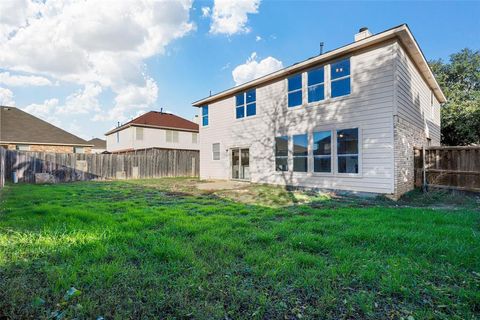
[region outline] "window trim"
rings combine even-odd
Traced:
[[[201,127],[208,127],[210,123],[209,120],[209,105],[204,105],[200,107],[201,117]],[[207,111],[205,116],[203,113],[204,108],[206,108]],[[208,119],[207,120],[207,124],[205,126],[204,123],[204,118]]]
[[[329,63],[329,99],[335,101],[334,99],[342,98],[351,96],[353,92],[352,84],[353,86],[352,75],[353,71],[351,61],[351,56],[347,56],[339,59],[334,60]],[[350,78],[350,91],[348,94],[339,96],[333,97],[332,92],[332,83],[338,81],[343,80],[349,78]],[[333,79],[331,74],[332,70],[332,65],[336,63],[338,63],[343,61],[348,59],[349,63],[349,67],[350,71],[348,75]]]
[[[306,72],[300,72],[286,77],[286,83],[287,95],[286,93],[287,102],[286,104],[287,110],[294,110],[304,106],[304,96],[305,98],[304,89],[304,73]],[[292,93],[297,92],[300,91],[301,93],[301,103],[298,105],[293,106],[289,106],[289,94]],[[289,79],[292,78],[297,77],[295,76],[300,76],[301,82],[301,87],[298,89],[294,89],[296,90],[289,91],[288,86]]]
[[[234,96],[235,106],[235,114],[234,112],[235,120],[241,121],[247,118],[249,119],[253,118],[257,116],[257,88],[255,87],[237,94]],[[247,103],[247,93],[252,91],[256,92],[255,93],[255,99],[253,102]],[[247,107],[252,104],[255,104],[255,114],[253,115],[248,116],[247,113]],[[238,95],[243,95],[243,104],[237,105],[237,104],[236,100]],[[237,116],[237,110],[239,107],[243,107],[243,116],[239,118]]]
[[[179,143],[179,131],[175,130],[165,130],[165,138],[166,136],[165,142],[168,143]],[[167,141],[169,140],[168,137],[170,132],[171,134],[171,141]],[[177,141],[175,141],[175,136],[177,137]]]
[[[198,138],[199,134],[196,132],[192,132],[192,137],[191,135],[192,143],[193,144],[198,144]]]
[[[305,174],[310,172],[311,170],[310,164],[311,144],[310,134],[311,133],[307,132],[306,133],[294,134],[291,135],[292,151],[291,153],[292,157],[292,172],[297,173]],[[306,136],[307,144],[307,154],[305,155],[295,155],[295,152],[294,147],[295,149],[294,138],[296,136]],[[295,158],[306,158],[307,162],[307,166],[306,171],[295,171],[294,168]]]
[[[221,144],[218,142],[214,143],[212,143],[212,161],[217,161],[221,160]],[[214,151],[214,146],[217,145],[218,145],[218,151]],[[215,153],[218,152],[218,159],[215,159]]]
[[[75,146],[73,148],[73,153],[76,154],[85,154],[85,147]],[[81,152],[77,152],[77,149],[81,149],[83,151]]]
[[[273,148],[274,158],[273,167],[274,165],[274,172],[277,173],[291,172],[290,168],[291,169],[293,169],[293,167],[290,163],[291,148],[290,147],[291,135],[286,134],[282,134],[280,135],[275,135],[274,138]],[[287,140],[287,155],[285,156],[277,156],[276,153],[276,140],[277,138],[281,138],[286,136]],[[276,162],[277,158],[287,159],[287,170],[277,170]]]
[[[326,65],[322,65],[320,66],[314,67],[309,69],[305,71],[306,77],[306,96],[307,106],[310,106],[317,105],[326,101],[330,98],[327,94],[327,86],[328,80],[326,75],[327,71]],[[312,85],[308,85],[308,76],[309,72],[317,70],[323,68],[324,76],[323,82]],[[323,85],[324,97],[323,99],[315,101],[309,102],[309,88],[312,87],[321,86],[319,85]]]
[[[298,176],[327,177],[340,177],[363,178],[363,140],[362,127],[354,124],[344,124],[338,127],[332,126],[316,126],[306,132],[277,134],[274,136],[273,145],[273,155],[274,153],[273,170],[275,174],[287,172]],[[337,131],[347,129],[358,129],[358,173],[342,173],[338,172],[338,161],[337,150],[338,146],[337,141]],[[314,172],[313,137],[313,132],[320,132],[323,131],[331,131],[331,172]],[[293,135],[302,135],[307,133],[308,139],[308,167],[307,172],[301,172],[293,171]],[[287,136],[288,140],[288,156],[279,156],[287,159],[288,171],[280,171],[276,170],[276,152],[275,148],[276,138]]]
[[[25,144],[16,144],[15,146],[15,150],[18,151],[31,151],[31,145]],[[28,148],[21,150],[23,149],[19,149],[22,147],[26,147]]]
[[[334,129],[335,137],[335,162],[334,166],[335,170],[335,175],[342,177],[363,177],[362,166],[363,166],[362,159],[363,155],[362,148],[363,142],[362,135],[362,131],[360,126],[350,125],[352,126],[348,126],[344,126],[338,127]],[[338,144],[337,135],[338,131],[343,130],[347,130],[349,129],[357,129],[358,131],[358,172],[356,173],[344,173],[338,172]],[[346,155],[341,155],[344,156]]]
[[[310,173],[314,176],[327,176],[331,177],[335,175],[335,168],[334,164],[335,160],[335,152],[334,148],[335,144],[334,137],[334,133],[336,129],[331,127],[315,127],[310,131],[311,141],[311,154],[309,154],[310,159],[311,163],[311,169]],[[330,172],[315,172],[314,169],[314,160],[315,156],[313,153],[314,133],[317,132],[328,132],[326,131],[330,132],[331,144],[330,157],[331,161],[330,166]]]

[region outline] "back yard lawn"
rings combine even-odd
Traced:
[[[39,318],[136,318],[251,319],[342,318],[411,319],[440,318],[474,319],[480,316],[480,213],[477,199],[450,197],[445,194],[424,196],[414,193],[399,203],[376,199],[333,198],[298,192],[291,193],[275,187],[253,186],[237,191],[205,192],[195,188],[197,181],[182,178],[128,182],[87,182],[49,186],[9,185],[1,192],[0,215],[0,319]]]

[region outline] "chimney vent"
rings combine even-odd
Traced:
[[[355,38],[355,42],[365,39],[371,36],[372,34],[367,27],[364,27],[360,28],[358,33],[356,34],[355,35],[354,40]]]

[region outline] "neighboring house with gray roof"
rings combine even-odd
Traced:
[[[66,131],[38,118],[15,107],[0,106],[0,146],[12,150],[42,152],[65,153],[91,153],[92,144]]]
[[[99,138],[94,138],[90,140],[89,139],[88,143],[93,145],[92,149],[92,153],[102,153],[106,151],[106,140],[103,140]]]

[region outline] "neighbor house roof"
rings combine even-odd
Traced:
[[[53,125],[15,107],[0,106],[0,143],[23,144],[65,145],[78,146],[92,146],[87,141]]]
[[[301,71],[318,64],[326,62],[365,48],[374,45],[393,39],[397,39],[402,43],[404,48],[409,55],[440,103],[446,102],[446,99],[431,70],[424,55],[406,23],[401,25],[368,37],[362,40],[356,41],[336,49],[308,59],[267,75],[202,99],[195,102],[193,102],[193,106],[199,107],[231,96],[242,91],[280,79]]]
[[[89,139],[88,143],[92,144],[94,149],[106,149],[106,140],[98,139],[100,138],[94,138],[90,140]]]
[[[174,130],[187,131],[198,132],[199,128],[198,124],[180,117],[173,114],[169,113],[154,111],[150,111],[138,117],[123,125],[109,131],[105,134],[108,135],[124,129],[131,126],[147,127],[163,129],[170,129]]]

